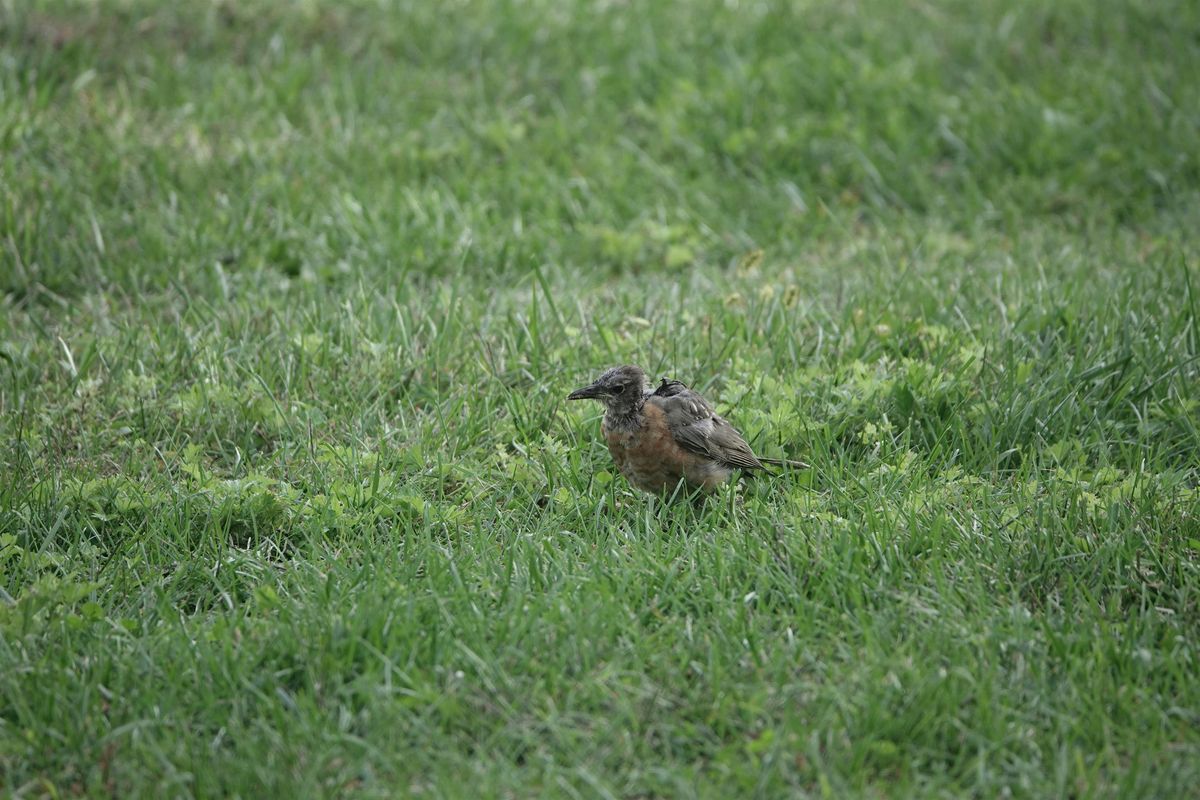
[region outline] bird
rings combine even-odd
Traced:
[[[605,407],[601,430],[618,470],[635,487],[651,494],[670,494],[682,483],[689,493],[710,494],[737,470],[763,470],[768,465],[805,469],[807,464],[797,461],[756,456],[739,431],[717,413],[704,397],[680,381],[666,378],[652,391],[648,388],[646,373],[636,365],[622,365],[606,370],[593,383],[569,393],[567,400],[598,399]]]

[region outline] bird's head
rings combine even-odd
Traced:
[[[604,403],[608,410],[616,414],[628,413],[637,409],[642,402],[646,389],[646,377],[644,371],[635,366],[625,365],[607,370],[592,384],[576,390],[567,396],[567,400],[596,399]]]

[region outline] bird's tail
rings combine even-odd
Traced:
[[[810,465],[804,462],[800,461],[786,459],[770,458],[760,456],[758,460],[764,464],[772,466],[784,466],[796,469],[809,469]]]

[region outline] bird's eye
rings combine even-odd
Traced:
[[[617,385],[613,390],[613,394],[620,394],[624,392],[625,386],[623,385]]]

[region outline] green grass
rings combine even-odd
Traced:
[[[1183,0],[686,2],[201,2],[0,0],[0,792],[11,796],[1130,797],[1193,797],[1200,777],[1200,272],[1200,6]],[[598,407],[562,399],[607,366],[628,361],[696,385],[767,455],[803,458],[812,470],[747,480],[700,508],[659,503],[629,490],[598,439]]]

